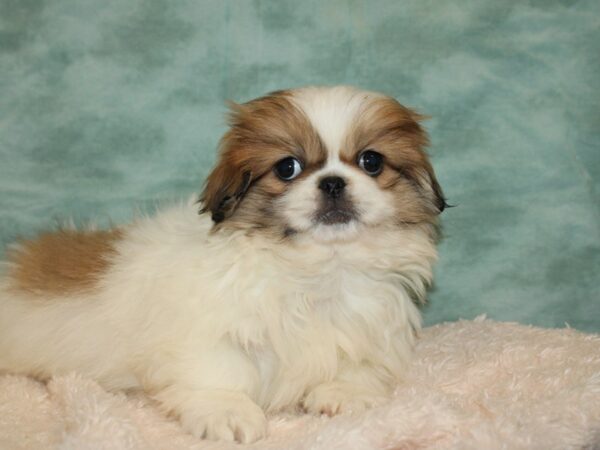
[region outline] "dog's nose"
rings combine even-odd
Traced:
[[[321,179],[319,183],[319,189],[320,189],[329,196],[333,198],[337,198],[341,196],[343,190],[346,185],[344,179],[338,176],[329,176]]]

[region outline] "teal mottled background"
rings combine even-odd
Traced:
[[[459,206],[444,213],[445,234],[435,288],[425,314],[427,324],[485,313],[492,318],[548,326],[570,326],[600,332],[600,1],[539,1],[487,0],[465,1],[314,1],[0,0],[0,243],[50,226],[58,219],[93,220],[104,224],[128,220],[136,209],[197,192],[214,159],[216,143],[224,129],[224,99],[244,101],[271,90],[309,84],[351,84],[385,92],[433,117],[426,125],[431,134],[433,162],[450,202]]]

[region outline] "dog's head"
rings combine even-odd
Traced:
[[[202,197],[203,211],[210,212],[216,226],[262,230],[285,237],[310,233],[317,241],[350,240],[359,233],[378,227],[395,227],[434,222],[446,204],[440,187],[424,149],[428,142],[426,134],[418,122],[422,117],[389,97],[344,86],[333,87],[312,87],[276,92],[241,105],[231,104],[230,129],[222,139],[217,165],[208,178]]]

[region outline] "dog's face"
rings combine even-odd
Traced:
[[[427,143],[427,136],[418,122],[421,117],[389,97],[341,86],[319,88],[313,87],[277,92],[241,105],[231,105],[230,129],[222,139],[218,163],[209,177],[201,199],[204,211],[210,211],[216,226],[259,230],[285,237],[308,233],[318,241],[347,240],[370,228],[400,227],[412,224],[433,223],[445,206],[444,198],[424,149]]]

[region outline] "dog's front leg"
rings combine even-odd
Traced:
[[[303,400],[303,405],[307,412],[315,414],[326,414],[330,416],[341,413],[355,413],[360,412],[368,408],[382,403],[389,399],[393,388],[391,378],[383,370],[368,363],[356,364],[347,363],[342,365],[341,369],[336,377],[332,380],[318,385],[309,392]]]
[[[220,343],[216,348],[201,351],[199,356],[186,352],[179,352],[170,364],[164,364],[149,372],[145,379],[145,384],[147,388],[166,410],[178,416],[184,428],[196,437],[218,440],[238,441],[244,443],[253,442],[265,436],[267,424],[264,412],[254,401],[259,381],[258,371],[243,352],[229,343]]]

